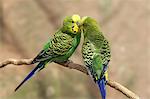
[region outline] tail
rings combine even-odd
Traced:
[[[106,82],[105,77],[97,81],[97,83],[99,87],[102,99],[106,99],[106,87],[105,89],[106,85]]]
[[[16,87],[15,92],[28,80],[38,71],[41,70],[42,67],[42,70],[45,64],[45,62],[41,62],[27,75],[29,76],[25,76],[27,77]]]

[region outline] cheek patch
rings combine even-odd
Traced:
[[[74,27],[73,25],[72,29],[74,32],[78,32],[79,28],[76,23],[75,25],[74,23]]]

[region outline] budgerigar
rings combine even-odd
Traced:
[[[82,28],[81,26],[84,36],[84,42],[82,48],[82,57],[83,55],[84,62],[87,68],[89,73],[95,82],[96,83],[97,83],[101,93],[102,99],[106,99],[106,91],[105,87],[107,80],[107,70],[108,64],[110,60],[111,55],[110,50],[110,46],[108,41],[104,36],[98,24],[93,18],[89,17],[83,17],[82,20]]]
[[[32,64],[37,63],[39,64],[28,74],[28,75],[19,85],[15,90],[15,91],[30,78],[38,71],[42,70],[45,66],[47,63],[54,62],[63,62],[68,60],[68,59],[73,53],[77,47],[80,41],[81,33],[79,26],[81,21],[79,15],[74,15],[72,16],[68,16],[63,20],[63,24],[61,28],[55,33],[53,39],[49,39],[49,40],[45,45],[42,51],[36,56],[32,62]]]

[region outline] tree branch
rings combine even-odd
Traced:
[[[118,83],[114,81],[109,80],[107,83],[107,85],[117,90],[126,96],[131,99],[139,99],[139,96],[138,96],[134,93],[125,87]],[[19,60],[15,59],[10,59],[6,60],[0,63],[0,68],[2,68],[10,64],[13,64],[18,66],[19,65],[31,65],[32,59],[17,59]],[[85,67],[81,65],[74,63],[73,62],[69,60],[69,61],[62,63],[60,63],[56,62],[59,64],[64,67],[66,67],[70,69],[75,69],[81,72],[83,72],[83,73],[88,75],[88,73]]]

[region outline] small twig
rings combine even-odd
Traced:
[[[107,83],[107,85],[117,90],[126,96],[131,99],[139,99],[139,96],[138,96],[134,93],[122,85],[114,81],[109,80]],[[10,59],[6,60],[0,63],[0,68],[2,68],[10,64],[19,65],[31,65],[32,59],[18,59],[20,60],[14,59]],[[88,73],[85,67],[81,65],[74,63],[73,62],[69,60],[69,61],[62,63],[60,63],[56,62],[59,64],[70,69],[75,69],[84,73],[88,75]]]
[[[32,61],[32,59],[18,59],[20,60],[14,59],[9,59],[1,63],[0,64],[0,68],[2,68],[10,64],[19,65],[30,65]]]
[[[129,98],[134,99],[140,99],[139,96],[138,96],[134,93],[122,85],[114,81],[109,80],[107,84],[108,85],[113,88],[119,91]]]

